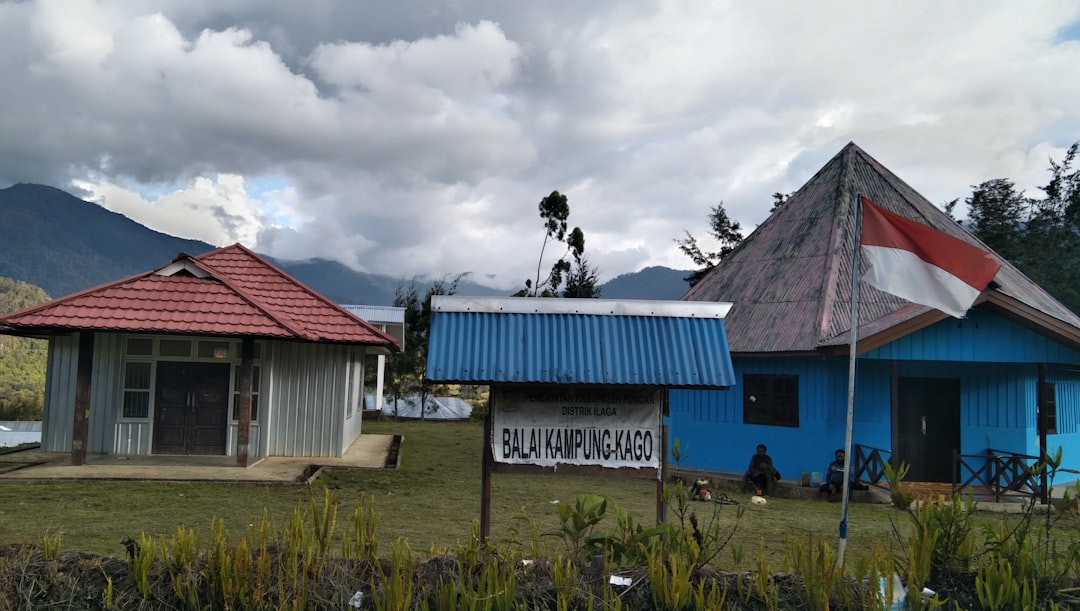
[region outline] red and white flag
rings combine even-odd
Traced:
[[[913,302],[932,307],[957,318],[963,318],[967,311],[996,274],[1001,265],[990,253],[964,241],[932,228],[883,209],[864,196],[860,196],[863,212],[861,250],[872,265],[862,278],[873,287]]]

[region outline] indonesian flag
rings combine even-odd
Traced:
[[[1001,264],[989,253],[964,241],[932,228],[883,209],[864,196],[859,196],[863,209],[861,244],[862,251],[870,263],[870,268],[863,276],[863,280],[879,290],[898,296],[909,301],[932,307],[957,318],[963,318],[970,307],[996,274]]]

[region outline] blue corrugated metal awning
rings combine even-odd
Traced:
[[[626,384],[668,387],[727,388],[735,383],[723,320],[731,304],[704,302],[531,298],[487,298],[433,295],[426,377],[433,382],[484,383]]]

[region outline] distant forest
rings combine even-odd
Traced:
[[[40,420],[42,415],[45,380],[47,348],[49,343],[45,340],[0,335],[0,420]],[[0,313],[6,313],[45,302],[50,298],[40,287],[0,276]]]

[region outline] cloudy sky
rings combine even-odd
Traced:
[[[1006,176],[1031,192],[1046,180],[1048,163],[1080,138],[1080,3],[1071,0],[1019,2],[708,1],[562,0],[543,2],[404,0],[142,0],[0,0],[0,187],[24,181],[58,186],[160,231],[221,245],[237,242],[282,259],[333,258],[359,270],[402,277],[472,273],[475,281],[513,289],[535,272],[543,234],[536,204],[555,188],[569,195],[570,223],[584,230],[588,254],[604,280],[651,265],[691,268],[673,241],[686,231],[703,236],[709,208],[719,202],[748,231],[765,218],[774,192],[793,192],[849,141],[854,141],[936,204],[966,196],[979,181]]]

